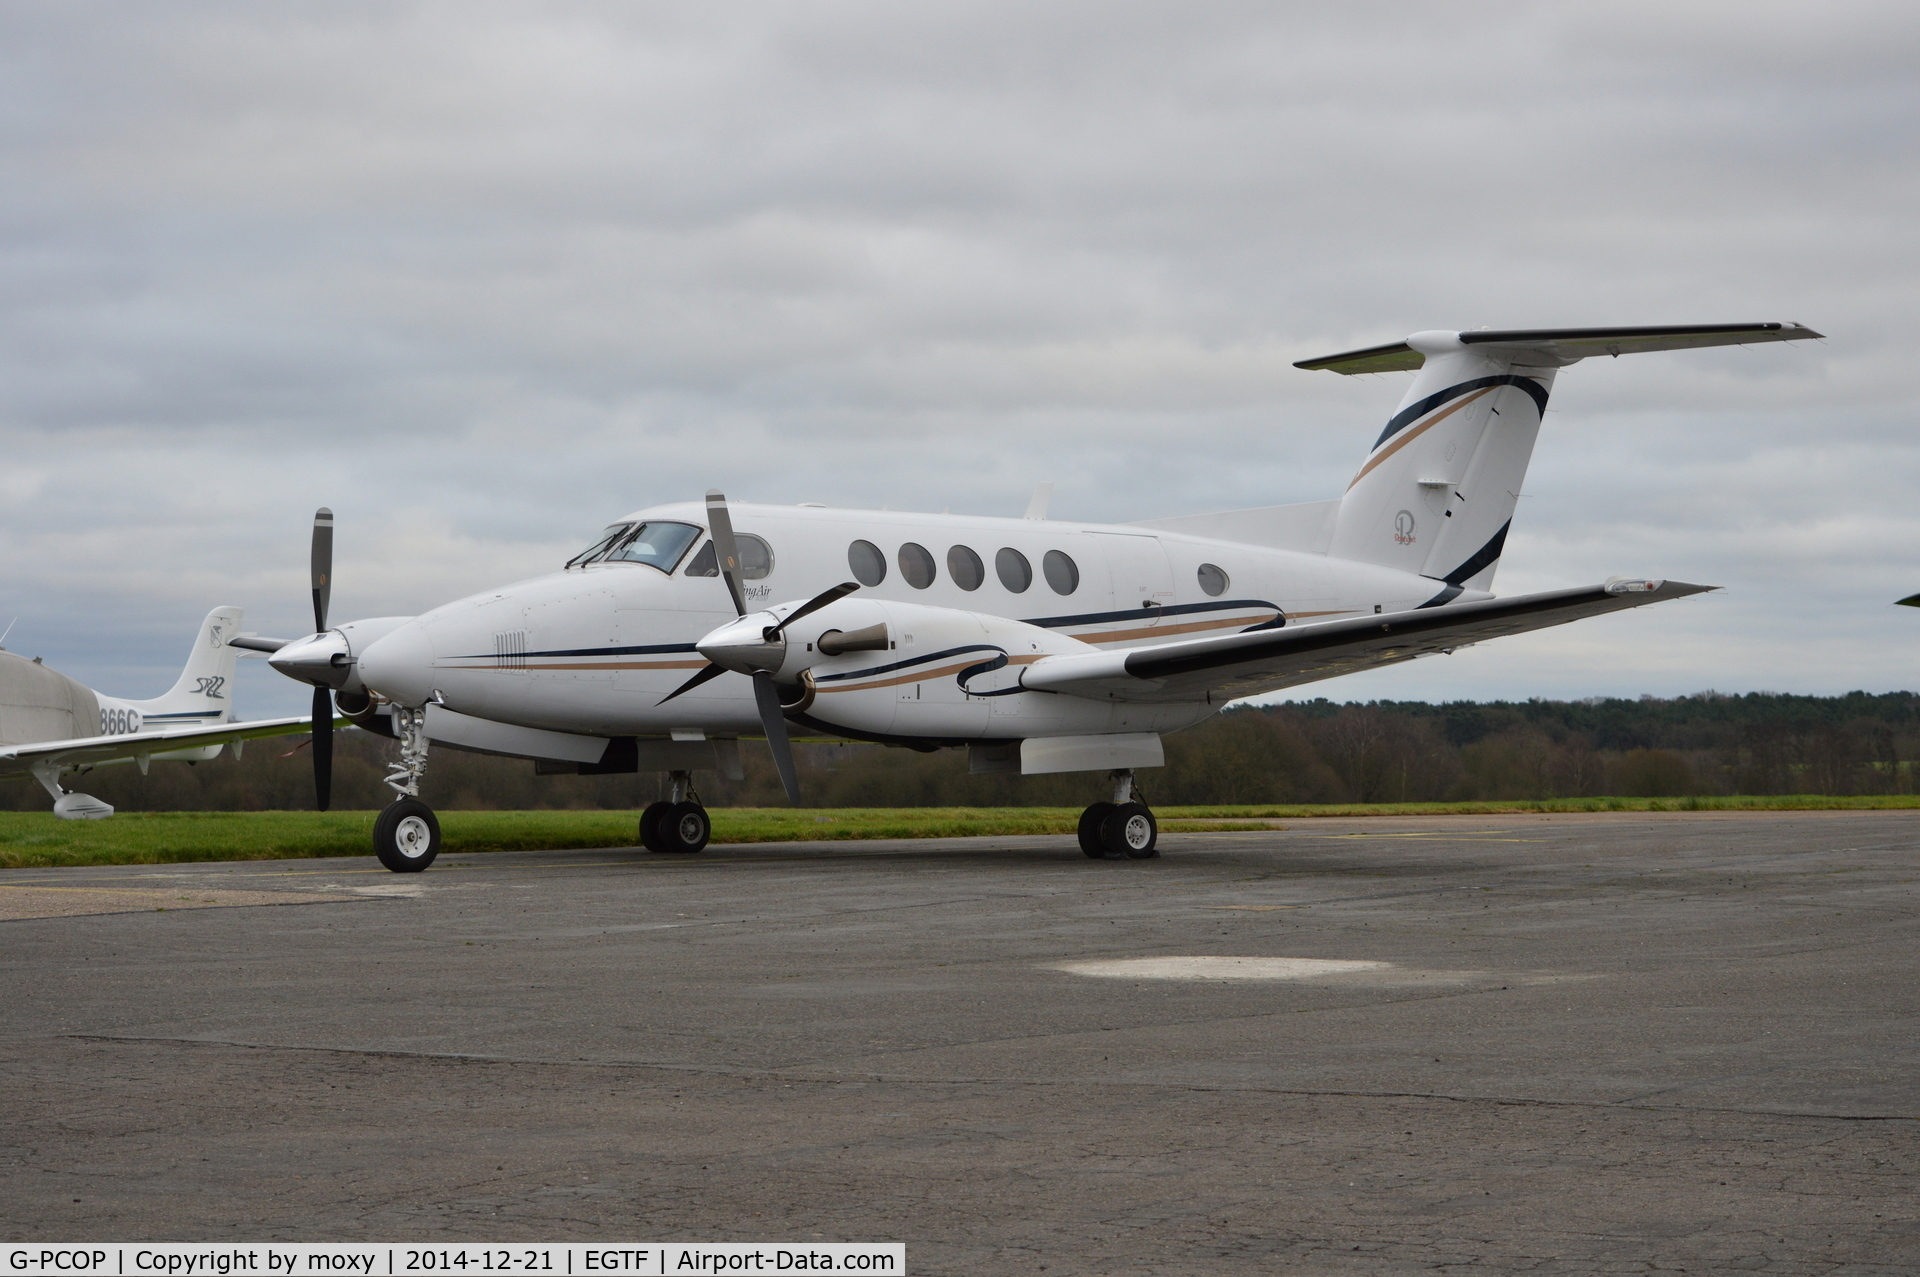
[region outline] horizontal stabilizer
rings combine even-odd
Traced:
[[[1768,322],[1740,324],[1464,331],[1454,334],[1462,345],[1538,352],[1542,362],[1560,367],[1587,357],[1822,338],[1822,334],[1797,323]],[[1294,366],[1307,370],[1330,370],[1346,375],[1420,369],[1427,356],[1405,341],[1296,362]]]
[[[1023,687],[1099,699],[1137,702],[1228,701],[1414,659],[1487,640],[1555,626],[1586,617],[1704,592],[1716,587],[1674,582],[1615,580],[1603,585],[1198,639],[1127,650],[1048,657],[1029,667],[1022,679]]]

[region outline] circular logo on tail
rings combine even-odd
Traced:
[[[1394,523],[1394,540],[1401,545],[1412,545],[1416,540],[1415,534],[1416,521],[1410,511],[1403,509],[1397,513]]]

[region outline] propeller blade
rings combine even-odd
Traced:
[[[312,701],[312,726],[311,749],[313,760],[316,800],[316,810],[327,811],[330,805],[333,748],[334,710],[330,692],[325,687],[315,687]]]
[[[740,583],[738,550],[724,495],[716,488],[706,493],[709,529],[715,546],[718,566],[736,610],[736,616],[744,616],[747,612]]]
[[[769,638],[776,636],[794,622],[858,590],[860,586],[853,582],[846,582],[830,588],[807,602],[778,624],[769,628]]]
[[[330,509],[323,507],[316,511],[311,544],[311,578],[316,634],[327,630],[333,551],[333,515]]]
[[[724,668],[716,664],[709,663],[674,691],[656,704],[662,705],[686,692],[700,686],[726,672]]]
[[[790,802],[798,806],[800,794],[785,718],[771,673],[763,671],[753,675],[756,702],[775,765]]]

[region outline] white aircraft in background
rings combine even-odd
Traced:
[[[1163,763],[1161,735],[1197,724],[1239,699],[1710,588],[1637,578],[1500,600],[1489,593],[1556,371],[1589,356],[1819,338],[1805,326],[1771,323],[1676,327],[1419,333],[1401,342],[1299,363],[1346,374],[1416,370],[1412,384],[1343,495],[1330,501],[1114,524],[1047,521],[1044,489],[1023,519],[727,504],[723,497],[645,508],[617,521],[559,571],[457,600],[423,615],[326,625],[333,518],[321,510],[313,550],[316,634],[295,642],[251,639],[283,673],[315,685],[314,721],[330,723],[329,692],[346,718],[402,742],[389,783],[400,796],[375,823],[375,850],[393,871],[423,870],[438,852],[438,821],[417,795],[431,743],[537,760],[541,771],[668,773],[672,797],[642,814],[639,840],[653,851],[699,851],[710,829],[691,782],[702,768],[739,776],[738,738],[765,736],[789,796],[797,800],[789,733],[932,749],[967,746],[972,772],[1110,772],[1113,792],[1082,814],[1079,842],[1090,857],[1155,855],[1157,826],[1134,786],[1134,771]]]
[[[180,676],[166,695],[150,700],[131,700],[104,695],[45,666],[37,656],[31,660],[0,648],[0,775],[30,773],[54,798],[53,814],[66,819],[98,819],[113,815],[113,807],[92,796],[67,790],[61,782],[64,773],[134,761],[144,774],[152,760],[205,761],[216,757],[230,743],[237,757],[246,739],[309,731],[308,717],[237,723],[230,699],[237,653],[229,641],[239,634],[243,613],[238,607],[220,607],[207,614]]]

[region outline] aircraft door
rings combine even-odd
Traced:
[[[1171,567],[1165,551],[1157,536],[1101,532],[1088,534],[1106,563],[1113,610],[1142,613],[1144,626],[1150,628],[1158,625],[1164,608],[1175,602],[1175,590]]]

